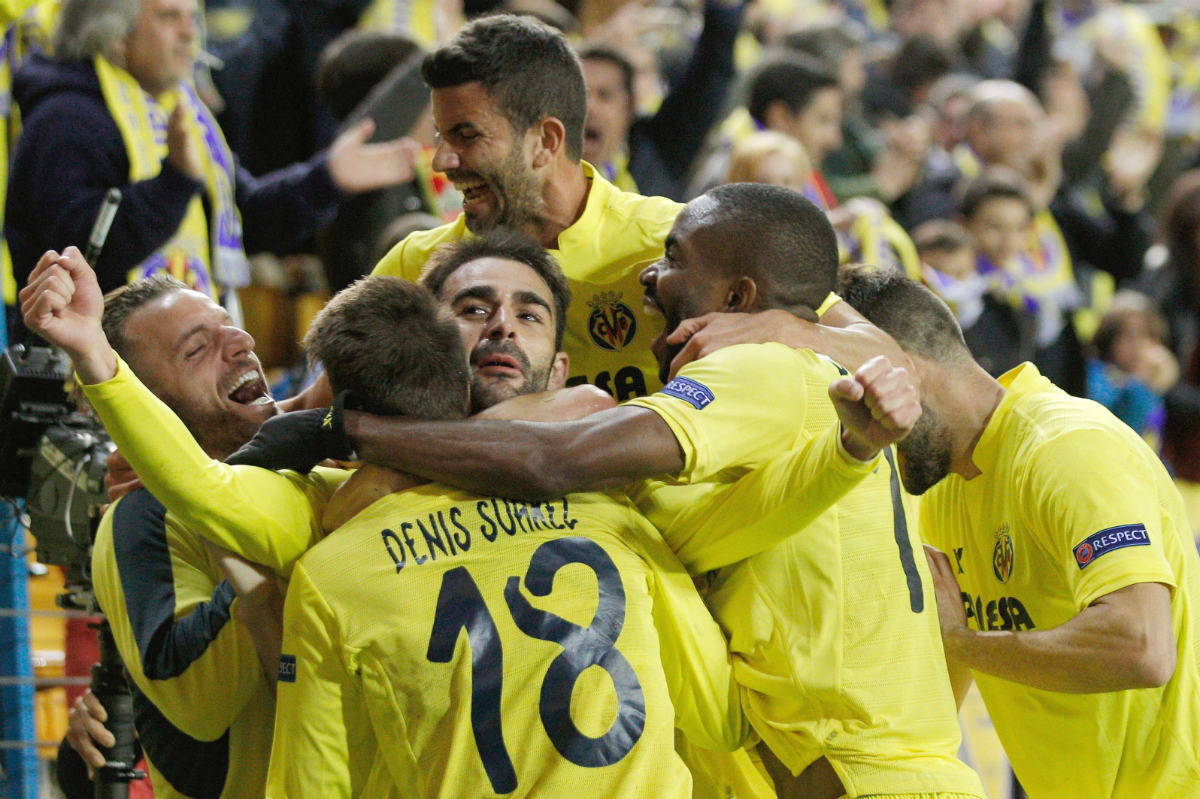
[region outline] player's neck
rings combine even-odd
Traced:
[[[950,427],[952,439],[952,471],[968,480],[979,475],[981,471],[974,460],[975,449],[998,406],[1006,393],[1002,385],[979,366],[973,364],[968,368],[945,373],[938,384],[944,386],[943,417]]]
[[[578,220],[585,210],[591,185],[579,163],[573,163],[564,159],[562,163],[556,164],[542,189],[542,209],[539,215],[536,236],[542,246],[548,249],[557,249],[559,235]]]
[[[386,495],[427,483],[425,479],[372,464],[365,464],[334,492],[322,516],[322,527],[327,533],[343,525],[356,515]]]

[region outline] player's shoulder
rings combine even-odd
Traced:
[[[373,274],[395,275],[414,280],[418,278],[430,254],[441,244],[463,238],[467,233],[464,216],[460,215],[456,220],[428,230],[415,231],[393,246],[381,259],[373,270]]]
[[[831,359],[809,349],[797,349],[777,342],[735,344],[715,351],[703,358],[685,365],[678,373],[683,376],[723,373],[737,376],[741,379],[756,379],[769,377],[772,372],[782,372],[781,377],[788,374],[805,375],[817,375],[831,380],[847,372]]]
[[[640,230],[644,235],[662,242],[684,205],[668,198],[659,196],[648,196],[620,190],[610,184],[605,185],[605,195],[602,200],[604,207],[603,219],[609,225],[619,225],[628,229]]]

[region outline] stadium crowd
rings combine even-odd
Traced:
[[[1200,18],[1187,0],[701,0],[695,3],[523,0],[3,0],[3,284],[10,342],[37,335],[69,354],[84,396],[118,446],[92,555],[94,587],[126,667],[155,796],[986,796],[979,773],[963,760],[958,710],[973,682],[1015,774],[1014,796],[1200,796]],[[264,322],[243,302],[267,263],[315,253],[325,305],[303,332],[306,362],[263,365],[254,349]],[[73,703],[68,741],[88,771],[105,765],[107,712],[90,692]],[[93,225],[112,189],[121,191],[110,229],[98,241]]]

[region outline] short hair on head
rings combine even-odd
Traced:
[[[816,310],[834,288],[839,257],[836,235],[824,212],[801,194],[784,187],[758,183],[733,183],[719,186],[702,195],[717,204],[709,231],[731,245],[725,249],[730,259],[719,266],[724,273],[748,275],[758,283],[762,303],[768,308],[793,308],[800,306]]]
[[[989,123],[994,119],[995,108],[999,103],[1012,102],[1028,104],[1040,110],[1042,105],[1035,95],[1026,87],[1014,81],[1001,79],[990,79],[976,83],[969,91],[971,102],[967,115],[967,121]]]
[[[319,57],[314,78],[317,96],[337,121],[344,120],[392,70],[423,49],[418,43],[403,33],[370,30],[354,29],[343,33],[323,48]]]
[[[139,0],[63,0],[60,6],[57,25],[53,34],[53,49],[56,58],[66,61],[90,59],[99,54],[112,59],[116,47],[135,27],[140,7]]]
[[[505,227],[497,227],[478,237],[447,243],[436,249],[429,259],[419,282],[427,288],[439,299],[448,299],[441,296],[445,281],[462,266],[483,258],[501,258],[525,264],[539,276],[549,287],[555,315],[555,349],[561,351],[567,311],[571,300],[571,290],[564,274],[553,256],[532,239],[520,232]]]
[[[996,199],[1010,199],[1023,203],[1032,217],[1036,213],[1024,179],[1013,170],[999,166],[989,168],[964,186],[958,204],[959,215],[964,219],[970,220],[986,201]]]
[[[951,310],[927,288],[896,270],[859,264],[848,264],[838,271],[838,295],[876,326],[891,336],[906,353],[945,365],[960,365],[974,362],[959,325]]]
[[[189,286],[179,280],[164,273],[158,273],[117,288],[104,295],[104,306],[101,322],[103,331],[109,343],[122,359],[131,362],[130,342],[125,338],[125,327],[130,317],[139,309],[165,295],[174,292],[191,290]]]
[[[634,83],[635,71],[633,65],[627,57],[614,47],[598,44],[592,44],[581,48],[578,52],[581,61],[594,60],[602,61],[616,67],[620,73],[622,86],[628,97],[631,105],[634,101]]]
[[[753,132],[735,142],[731,150],[728,177],[729,183],[746,182],[755,182],[759,163],[765,158],[773,154],[778,154],[794,165],[797,173],[807,176],[812,170],[811,160],[801,143],[793,137],[777,131],[762,130]]]
[[[494,100],[517,134],[523,134],[545,117],[554,117],[561,121],[566,131],[566,153],[572,161],[580,160],[586,111],[586,92],[579,60],[561,33],[530,17],[498,14],[478,18],[466,24],[451,41],[426,57],[422,65],[422,76],[433,90],[479,82]]]
[[[757,68],[751,74],[746,85],[746,106],[752,117],[760,124],[765,124],[765,116],[768,109],[774,102],[783,102],[794,115],[804,111],[818,91],[829,88],[838,89],[839,85],[836,74],[815,57],[799,52],[776,53],[762,58]]]
[[[1130,322],[1141,321],[1145,326],[1149,334],[1160,344],[1167,344],[1169,330],[1165,317],[1152,300],[1142,293],[1129,289],[1123,289],[1116,292],[1109,307],[1102,317],[1091,342],[1092,347],[1099,358],[1104,361],[1112,362],[1116,341],[1122,334]]]
[[[836,21],[826,21],[803,27],[784,34],[779,40],[779,44],[786,49],[812,56],[818,59],[830,69],[837,70],[847,52],[862,46],[866,40],[866,34],[862,26],[854,20],[843,19]]]
[[[394,276],[373,275],[358,280],[334,296],[313,321],[303,341],[310,358],[323,364],[334,392],[350,390],[366,411],[379,414],[398,414],[427,419],[461,418],[467,415],[469,399],[469,372],[459,330],[426,288]]]
[[[913,230],[912,239],[919,255],[928,252],[951,253],[973,247],[973,241],[968,231],[960,224],[948,220],[934,219],[923,223]]]

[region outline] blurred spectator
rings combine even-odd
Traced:
[[[764,130],[751,133],[733,145],[727,182],[752,182],[783,186],[796,191],[803,191],[812,170],[812,164],[802,146],[794,138],[776,131]]]
[[[654,115],[636,115],[633,64],[619,48],[597,44],[586,45],[579,51],[588,92],[588,106],[584,137],[583,157],[622,190],[681,199],[691,166],[709,131],[724,108],[725,97],[734,76],[733,49],[745,5],[740,0],[708,0],[704,4],[704,25],[682,77],[667,93]]]
[[[1130,290],[1117,293],[1101,321],[1092,342],[1092,354],[1087,363],[1087,396],[1103,404],[1115,415],[1148,441],[1157,452],[1160,448],[1165,416],[1163,396],[1179,378],[1179,364],[1166,345],[1168,331],[1165,318],[1145,295]]]
[[[1200,169],[1180,175],[1169,193],[1160,218],[1160,235],[1166,249],[1166,260],[1143,275],[1138,284],[1159,304],[1167,319],[1172,348],[1183,370],[1183,377],[1164,397],[1167,413],[1164,435],[1164,454],[1179,481],[1184,484],[1181,489],[1188,500],[1195,529],[1200,535]]]
[[[964,339],[977,362],[991,375],[998,376],[1025,361],[1032,361],[1035,356],[1035,319],[1024,307],[1016,307],[1003,296],[1002,285],[998,285],[995,275],[986,277],[978,271],[976,249],[970,233],[959,224],[943,220],[931,220],[914,231],[913,239],[922,263],[922,279],[953,311],[963,331]]]
[[[1053,266],[1067,257],[1062,243],[1038,230],[1035,220],[1035,207],[1024,183],[1016,172],[996,165],[965,185],[958,212],[976,247],[976,269],[990,284],[991,289],[1007,299],[1013,308],[1035,320],[1034,333],[1035,350],[1033,360],[1043,374],[1053,374],[1056,384],[1072,386],[1078,395],[1084,391],[1083,357],[1068,312],[1081,304],[1080,292],[1069,272]],[[1025,322],[1013,326],[1020,337],[1010,342],[1012,348],[1026,351]]]
[[[25,124],[15,155],[8,191],[5,230],[17,280],[23,283],[43,251],[84,244],[108,189],[119,187],[123,196],[105,246],[95,266],[104,291],[137,277],[165,270],[200,290],[236,304],[231,289],[248,283],[247,251],[287,252],[301,243],[331,214],[343,193],[364,191],[411,179],[415,145],[407,140],[369,146],[370,125],[361,125],[341,135],[327,153],[259,180],[238,168],[212,116],[187,83],[195,60],[195,0],[64,0],[55,41],[56,60],[35,56],[18,72],[14,89]]]
[[[338,208],[336,216],[319,236],[318,245],[330,293],[335,293],[371,271],[378,259],[375,250],[375,243],[381,232],[400,216],[417,211],[432,211],[429,188],[424,175],[419,174],[414,180],[395,186],[364,193],[348,199]],[[315,80],[319,98],[336,120],[342,123],[392,70],[422,50],[418,44],[404,34],[362,30],[353,30],[342,34],[325,49],[318,64]],[[432,121],[426,118],[425,124],[429,126],[428,144],[432,144]]]

